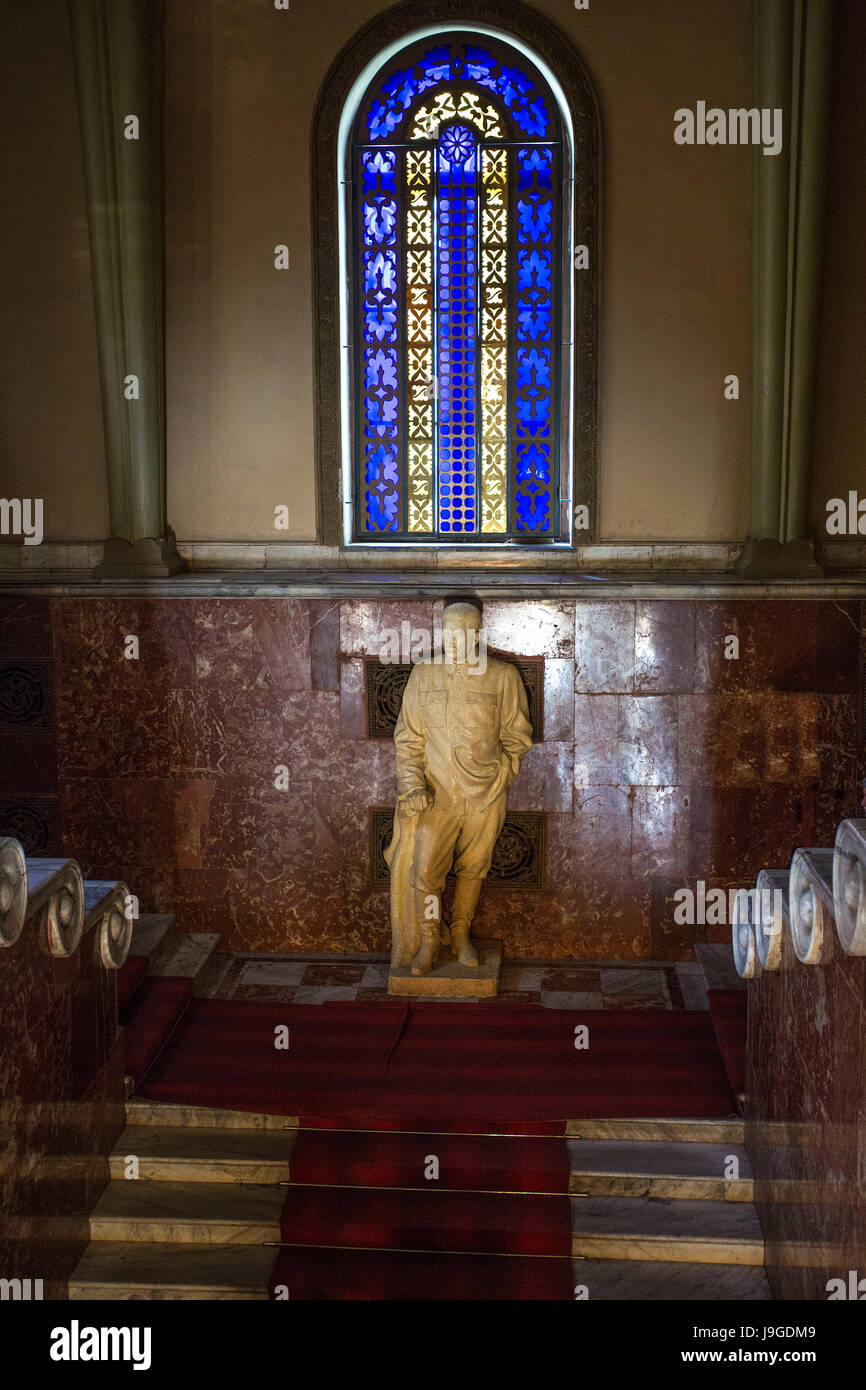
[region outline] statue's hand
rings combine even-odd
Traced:
[[[413,791],[400,800],[400,809],[413,814],[417,814],[429,810],[433,803],[433,798],[430,792],[425,789]]]

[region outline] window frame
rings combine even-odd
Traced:
[[[336,59],[321,90],[313,127],[313,220],[317,500],[319,541],[347,548],[459,549],[468,557],[472,549],[484,554],[515,546],[572,549],[597,537],[597,383],[598,191],[600,176],[600,126],[597,97],[582,61],[556,28],[521,5],[466,5],[463,0],[413,0],[368,23]],[[555,99],[562,129],[564,174],[570,197],[563,198],[562,283],[569,286],[569,312],[561,314],[563,359],[571,358],[559,395],[559,540],[539,539],[536,534],[439,536],[359,532],[355,526],[358,502],[354,489],[355,393],[351,331],[354,312],[346,257],[353,259],[352,226],[351,134],[370,85],[386,66],[399,65],[399,54],[424,40],[444,39],[445,31],[508,44],[538,69]],[[572,246],[588,245],[590,269],[572,271]],[[571,529],[576,506],[587,506],[590,525],[576,533]]]

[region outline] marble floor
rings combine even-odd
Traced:
[[[553,962],[511,960],[504,962],[498,998],[487,1002],[491,1007],[513,1005],[536,1005],[547,1008],[581,1010],[647,1009],[660,1010],[707,1009],[706,991],[700,966],[695,962],[660,964]],[[388,962],[386,956],[265,956],[221,956],[211,984],[203,993],[214,998],[308,1004],[386,999]]]

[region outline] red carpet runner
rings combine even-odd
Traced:
[[[571,1235],[567,1149],[562,1137],[517,1138],[475,1135],[372,1133],[301,1131],[292,1157],[291,1180],[282,1217],[282,1239],[289,1246],[281,1251],[271,1278],[272,1292],[283,1286],[290,1299],[368,1300],[515,1299],[565,1300],[572,1298]],[[433,1178],[430,1164],[438,1161],[438,1176]]]
[[[732,1096],[707,1012],[609,1011],[574,1013],[527,1007],[466,1004],[335,1003],[315,1006],[194,999],[176,1033],[147,1076],[142,1093],[153,1099],[306,1116],[314,1123],[358,1124],[380,1128],[560,1132],[566,1118],[663,1116],[720,1117],[732,1112]],[[589,1028],[589,1048],[575,1049],[575,1026]],[[289,1028],[289,1048],[275,1047],[275,1028]]]
[[[569,1299],[573,1296],[565,1121],[570,1118],[663,1116],[721,1117],[732,1113],[732,1097],[707,1013],[643,1011],[569,1013],[529,1007],[384,1003],[311,1005],[194,1000],[138,1092],[150,1099],[300,1116],[302,1127],[291,1160],[291,1179],[282,1216],[282,1242],[271,1280],[272,1296],[294,1299],[481,1300]],[[589,1028],[589,1048],[575,1048],[575,1028]],[[288,1047],[278,1047],[279,1029],[288,1029]]]

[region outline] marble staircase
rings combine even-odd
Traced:
[[[743,1123],[736,1121],[654,1120],[596,1121],[569,1124],[570,1182],[575,1286],[585,1286],[590,1300],[763,1300],[771,1298],[764,1271],[764,1243],[753,1201],[751,1172],[743,1143]]]
[[[128,1069],[127,1094],[131,1093],[139,1084],[182,1018],[190,999],[214,989],[230,964],[230,958],[217,955],[219,933],[178,933],[174,914],[142,915],[134,924],[130,953],[119,980],[119,1020],[123,1028]]]
[[[70,1281],[69,1298],[76,1300],[265,1300],[281,1238],[280,1227],[298,1122],[281,1116],[166,1104],[133,1098],[126,1102],[126,1127],[109,1158],[111,1180],[90,1215],[90,1243]],[[771,1297],[763,1270],[764,1246],[752,1199],[752,1180],[739,1119],[716,1120],[598,1120],[569,1122],[565,1141],[569,1150],[573,1284],[586,1287],[590,1300],[762,1300]],[[148,957],[147,972],[125,1009],[127,1031],[135,1032],[136,996],[164,983],[190,982],[189,994],[206,992],[208,974],[225,970],[216,934],[178,934],[173,916],[141,917],[134,928],[131,956]],[[364,1212],[363,1180],[347,1175],[347,1184]],[[489,1194],[481,1171],[474,1200],[483,1204]],[[306,1238],[324,1242],[320,1252],[327,1257],[327,1231]],[[378,1253],[375,1246],[357,1250],[359,1261]],[[738,1174],[730,1177],[732,1158],[737,1160]]]
[[[112,1180],[91,1215],[91,1243],[70,1282],[70,1298],[77,1300],[142,1299],[265,1300],[280,1237],[280,1219],[298,1123],[287,1117],[131,1100],[127,1105],[127,1125],[110,1159]],[[752,1181],[740,1121],[596,1120],[568,1124],[574,1285],[587,1287],[590,1300],[764,1300],[770,1297],[763,1267],[764,1247],[752,1200]],[[740,1174],[727,1176],[736,1157]]]
[[[269,1278],[280,1237],[280,1219],[297,1122],[285,1117],[133,1101],[127,1103],[127,1125],[110,1158],[112,1179],[90,1216],[90,1244],[70,1281],[69,1298],[76,1300],[267,1300]]]
[[[134,926],[129,954],[131,958],[146,956],[149,960],[147,975],[156,978],[186,977],[193,980],[193,995],[198,997],[206,993],[229,968],[232,958],[217,955],[220,933],[195,933],[177,932],[175,914],[146,914],[138,918]]]

